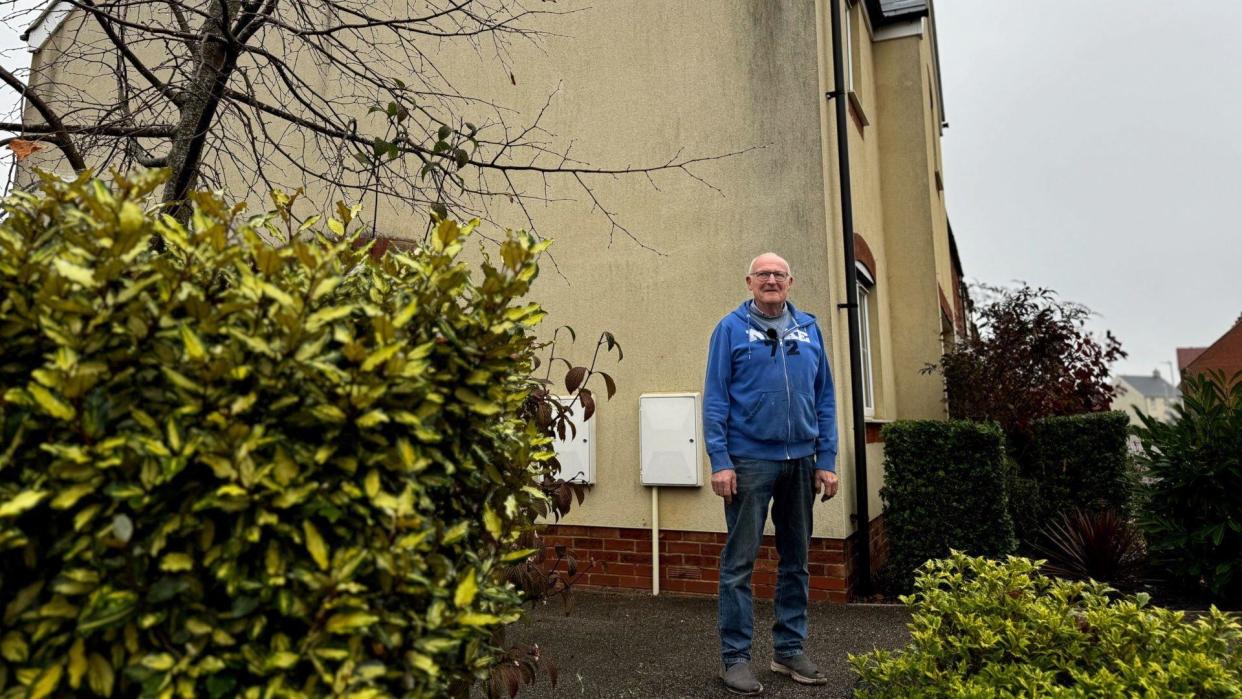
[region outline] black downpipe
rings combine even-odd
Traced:
[[[862,363],[859,318],[856,260],[853,237],[854,227],[848,142],[849,132],[844,72],[845,62],[842,43],[841,6],[844,0],[826,0],[830,6],[833,61],[834,91],[827,95],[834,103],[835,108],[843,238],[844,248],[847,308],[848,315],[852,418],[854,446],[854,474],[856,490],[857,530],[860,548],[858,552],[859,575],[856,593],[863,595],[869,594],[871,589],[870,520],[869,513],[865,424],[861,367]]]

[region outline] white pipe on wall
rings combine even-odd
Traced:
[[[659,578],[660,574],[659,539],[659,517],[658,494],[658,487],[651,487],[652,496],[652,592],[653,596],[658,596],[660,592]]]

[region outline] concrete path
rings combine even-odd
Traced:
[[[559,682],[554,690],[543,675],[535,686],[522,688],[518,699],[551,697],[624,698],[630,699],[731,697],[718,680],[719,665],[715,599],[583,592],[575,592],[574,608],[567,617],[559,600],[535,611],[531,618],[510,628],[510,642],[539,643],[545,658],[553,658],[559,669]],[[807,651],[829,678],[828,686],[804,687],[770,671],[772,607],[770,601],[756,601],[756,635],[753,652],[755,672],[765,687],[763,697],[849,697],[855,678],[845,655],[880,648],[899,648],[908,641],[906,608],[894,606],[812,604]]]

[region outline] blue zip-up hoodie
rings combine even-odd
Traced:
[[[732,457],[772,460],[785,460],[816,455],[816,469],[834,471],[837,446],[835,395],[824,341],[814,316],[797,310],[786,301],[794,323],[775,340],[753,322],[748,311],[749,299],[719,322],[710,339],[703,405],[703,418],[712,472],[733,468]]]

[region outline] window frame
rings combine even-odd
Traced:
[[[872,301],[876,284],[871,272],[862,263],[856,263],[858,302],[858,313],[861,380],[863,391],[863,409],[864,417],[875,417],[876,409],[875,375],[873,358],[874,348],[871,330]]]

